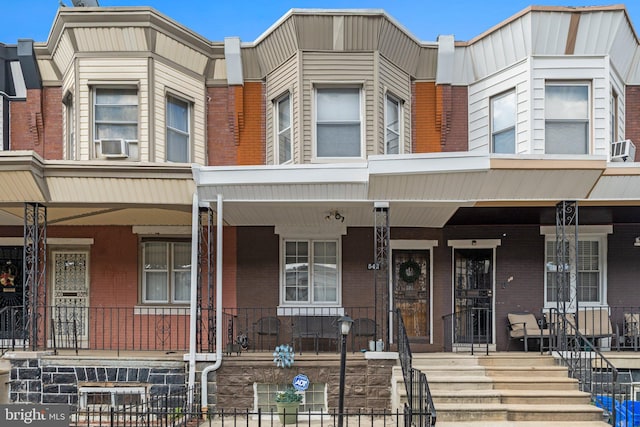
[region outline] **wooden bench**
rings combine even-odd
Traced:
[[[294,316],[292,319],[292,328],[293,332],[292,337],[294,341],[294,347],[297,339],[299,352],[302,353],[302,338],[312,338],[314,343],[314,350],[318,355],[319,347],[319,343],[320,339],[328,339],[337,342],[338,338],[338,332],[337,317],[333,316]]]

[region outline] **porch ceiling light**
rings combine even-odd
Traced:
[[[634,246],[640,246],[640,236],[639,236],[635,238]]]
[[[329,214],[324,218],[328,221],[333,221],[331,220],[339,221],[343,223],[345,219],[344,215],[342,215],[339,211],[335,210],[333,210],[329,212]]]

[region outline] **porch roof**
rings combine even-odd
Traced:
[[[443,227],[459,207],[482,205],[507,205],[515,203],[552,205],[561,200],[586,200],[607,168],[606,156],[513,156],[485,155],[462,152],[400,155],[392,156],[370,156],[366,163],[332,165],[324,164],[271,166],[223,167],[193,167],[200,202],[215,202],[217,195],[221,195],[224,201],[224,220],[231,225],[271,225],[275,224],[310,225],[322,224],[330,211],[338,209],[350,226],[370,226],[373,220],[372,209],[375,201],[388,201],[393,213],[390,217],[393,226],[420,226]]]
[[[0,180],[4,185],[0,195],[0,225],[23,225],[23,202],[42,203],[47,206],[48,222],[69,225],[127,224],[140,225],[148,224],[177,225],[190,225],[190,208],[195,187],[190,166],[186,164],[148,164],[100,161],[84,162],[56,160],[44,160],[34,151],[0,151]]]

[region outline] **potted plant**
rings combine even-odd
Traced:
[[[275,398],[277,411],[281,424],[295,424],[297,420],[297,414],[299,406],[302,401],[303,396],[297,392],[294,388],[290,387],[283,391],[278,391]]]

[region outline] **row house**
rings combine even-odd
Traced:
[[[252,43],[233,37],[211,42],[151,8],[60,8],[46,42],[21,41],[0,51],[5,71],[0,175],[6,191],[0,194],[0,331],[14,376],[9,400],[84,405],[91,394],[125,382],[154,394],[179,388],[215,377],[217,404],[253,409],[264,404],[267,391],[288,381],[265,366],[246,378],[247,387],[236,390],[223,383],[226,353],[272,352],[276,345],[288,343],[305,355],[335,351],[335,319],[346,314],[355,320],[349,347],[353,359],[372,344],[396,351],[399,312],[413,352],[466,351],[481,343],[496,351],[508,349],[507,313],[603,309],[623,328],[626,313],[640,313],[640,294],[635,287],[640,242],[639,171],[633,142],[640,138],[639,41],[624,6],[581,7],[530,7],[467,42],[441,35],[435,42],[422,42],[381,10],[291,10]],[[314,410],[335,406],[334,376],[310,368]],[[356,407],[389,407],[390,397],[366,391]]]

